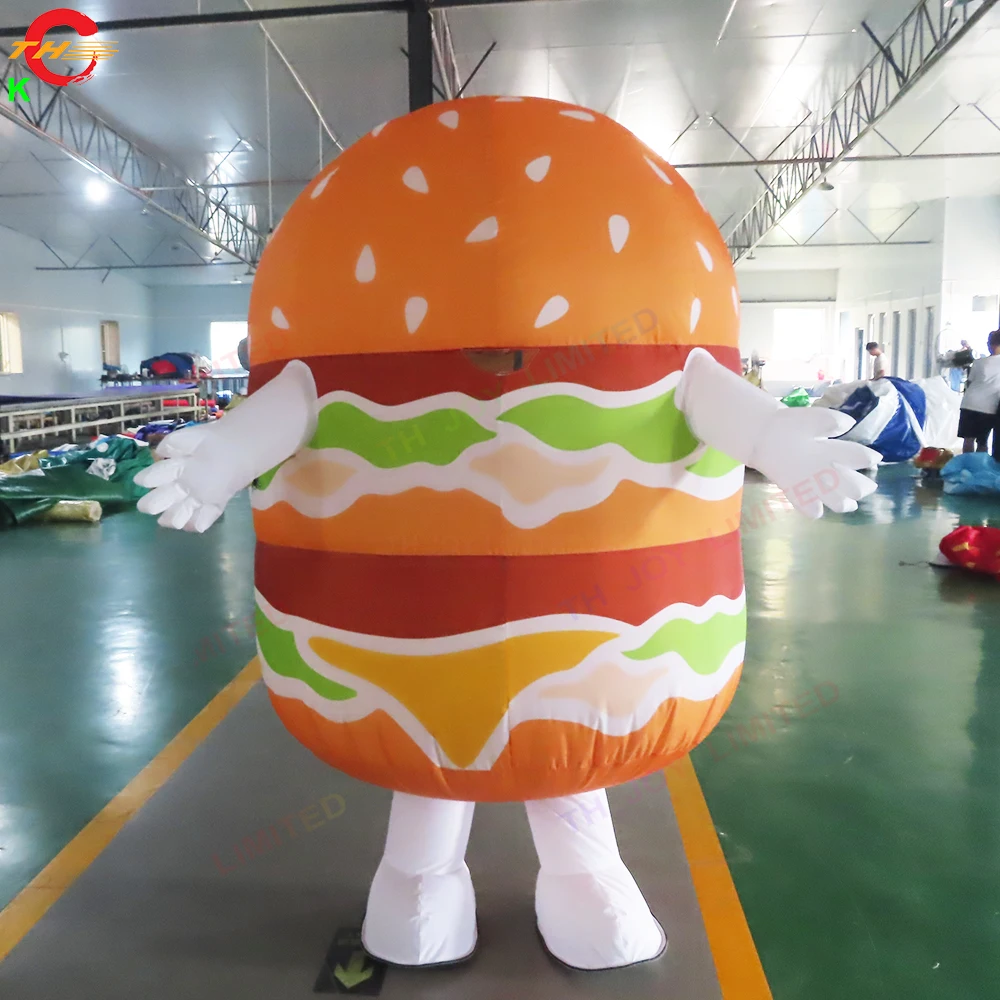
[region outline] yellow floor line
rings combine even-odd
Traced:
[[[93,819],[0,913],[0,963],[31,930],[59,898],[102,852],[127,822],[155,793],[248,692],[260,677],[260,663],[255,658]]]
[[[665,770],[666,780],[693,879],[724,1000],[773,1000],[771,993],[702,790],[689,756],[685,757]]]
[[[255,657],[146,767],[0,912],[0,963],[4,960],[70,886],[104,850],[122,828],[157,791],[260,679],[260,663]],[[773,1000],[698,779],[688,756],[666,769],[665,776],[701,910],[724,1000]]]

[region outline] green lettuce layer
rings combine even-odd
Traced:
[[[517,425],[550,447],[567,451],[581,451],[616,442],[636,458],[649,463],[671,463],[689,456],[700,446],[674,402],[673,390],[656,399],[621,408],[605,408],[569,395],[541,397],[516,406],[498,419]],[[496,433],[485,428],[465,412],[456,408],[435,410],[407,420],[383,421],[346,402],[333,402],[324,407],[319,416],[317,431],[308,446],[313,449],[343,449],[358,455],[380,469],[396,468],[419,462],[447,467],[475,444],[496,438]],[[738,464],[710,448],[688,471],[710,478],[723,476]],[[278,466],[259,477],[254,484],[257,489],[267,489],[277,473]]]
[[[351,404],[336,401],[324,407],[319,416],[318,428],[310,444],[313,449],[339,448],[353,452],[379,468],[395,468],[418,462],[442,466],[452,463],[472,445],[495,438],[496,434],[481,427],[472,417],[460,410],[452,408],[432,411],[411,419],[398,421],[380,421]]]
[[[698,461],[687,467],[687,471],[705,478],[720,478],[737,468],[740,464],[721,452],[709,447]]]
[[[281,463],[260,476],[254,481],[253,485],[256,489],[263,490],[269,486],[281,467]]]
[[[671,463],[690,455],[699,445],[674,401],[674,391],[670,390],[659,398],[621,408],[604,408],[573,396],[563,395],[538,398],[515,407],[498,418],[519,426],[550,447],[568,451],[583,451],[609,443],[617,443],[639,460],[650,463]]]
[[[666,623],[659,629],[639,648],[623,654],[633,660],[649,660],[669,652],[679,653],[696,673],[706,675],[716,672],[722,665],[726,657],[737,644],[746,639],[746,608],[735,614],[718,613],[700,625],[684,619],[675,619]]]
[[[309,666],[298,651],[293,634],[274,625],[258,607],[255,614],[257,636],[261,651],[269,667],[280,676],[301,680],[322,697],[333,701],[348,700],[357,696],[357,692],[345,686],[326,678]]]

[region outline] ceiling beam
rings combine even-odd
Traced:
[[[807,242],[799,244],[763,244],[755,248],[755,253],[772,250],[794,250],[819,248],[830,249],[841,247],[857,248],[864,247],[907,246],[924,246],[933,244],[934,240],[911,240],[903,241],[889,240],[883,241],[873,240],[861,242],[845,242],[813,243]]]
[[[944,160],[991,158],[1000,158],[1000,150],[988,151],[894,154],[848,155],[837,158],[827,157],[770,158],[732,161],[711,161],[670,164],[676,169],[695,169],[774,166],[815,163],[828,167],[834,164],[857,163],[901,163]]]
[[[784,162],[766,175],[764,192],[726,238],[734,262],[746,256],[775,225],[825,177],[826,170],[840,162],[883,117],[999,0],[972,0],[958,5],[949,0],[921,0],[886,41],[879,43],[878,51],[852,84],[817,126],[806,126],[806,138],[793,147],[794,136],[785,143],[791,154],[775,158]]]
[[[66,265],[61,267],[49,266],[36,266],[35,271],[101,271],[134,270],[181,268],[220,267],[238,265],[243,266],[243,262],[235,261],[231,262],[172,263],[168,264],[140,264],[118,265]]]
[[[241,10],[196,14],[125,18],[97,22],[99,32],[242,23],[362,13],[404,12],[409,9],[409,0],[373,0],[373,2],[359,2],[273,9]],[[29,26],[0,27],[0,38],[24,38]],[[68,26],[54,26],[47,31],[47,35],[74,33],[74,29]]]
[[[350,2],[299,7],[255,9],[183,15],[127,18],[97,22],[99,32],[225,24],[331,16],[343,14],[408,13],[412,8],[412,0],[367,0],[367,2]],[[469,7],[517,3],[548,2],[552,0],[434,0],[434,8]],[[0,28],[0,38],[24,38],[29,25]],[[48,35],[75,33],[69,26],[56,26],[48,30]],[[575,0],[558,0],[558,2],[575,2]]]
[[[251,217],[255,210],[254,206],[233,204],[226,193],[214,193],[152,155],[69,96],[69,87],[52,87],[30,73],[18,80],[22,91],[27,91],[29,100],[0,101],[0,114],[34,136],[54,146],[102,179],[132,195],[145,205],[247,264],[255,265],[263,251],[265,237],[255,226]],[[19,62],[7,59],[8,53],[0,47],[0,93],[8,93],[8,79],[17,80]]]
[[[993,158],[1000,158],[1000,150],[993,151],[952,152],[904,154],[850,155],[839,158],[838,164],[855,163],[906,163],[931,161]],[[780,159],[773,158],[753,160],[725,161],[682,162],[670,164],[677,170],[710,169],[727,169],[737,167],[759,167],[811,162],[829,166],[832,161],[828,158]],[[270,183],[264,179],[221,183],[203,183],[198,186],[204,190],[230,190],[266,187]],[[75,193],[66,191],[25,191],[21,192],[0,193],[0,198],[61,197],[76,197]],[[286,186],[303,188],[312,182],[313,178],[275,178],[271,183],[275,186]],[[170,191],[187,191],[190,185],[163,185],[142,188],[142,194]]]
[[[838,165],[852,163],[919,163],[929,161],[1000,158],[1000,150],[925,153],[854,155],[843,156],[837,161]],[[679,162],[670,164],[677,170],[746,168],[814,162],[828,167],[833,162],[830,158],[818,157],[814,158],[771,158],[750,160],[720,161]],[[203,183],[198,186],[204,190],[224,190],[266,187],[270,182],[264,179],[221,183]],[[42,197],[77,197],[76,192],[61,191],[38,191],[0,192],[0,199]],[[287,186],[303,188],[312,182],[313,178],[275,178],[271,183],[275,186]],[[142,194],[166,191],[186,191],[190,185],[144,186]]]

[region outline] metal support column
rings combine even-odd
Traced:
[[[410,110],[414,111],[434,103],[434,91],[433,24],[427,0],[412,0],[407,15],[409,74],[409,88]]]

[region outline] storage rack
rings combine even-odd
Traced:
[[[163,387],[158,390],[128,390],[85,397],[43,400],[37,402],[0,405],[0,455],[17,453],[43,440],[66,439],[74,443],[80,438],[87,440],[100,434],[119,434],[131,427],[161,420],[171,420],[181,416],[193,421],[206,417],[199,387],[189,382],[175,387]],[[178,405],[164,406],[166,400],[179,400]]]

